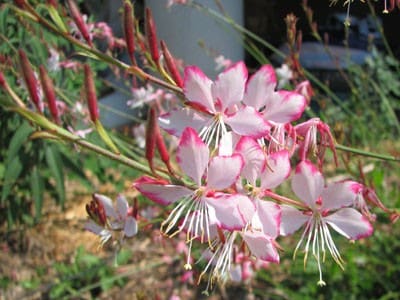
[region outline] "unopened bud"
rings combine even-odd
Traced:
[[[125,1],[124,4],[124,20],[123,18],[124,24],[124,31],[127,48],[128,54],[131,61],[133,65],[136,65],[135,57],[134,56],[135,49],[134,32],[134,16],[133,7],[130,1]]]
[[[58,8],[57,7],[58,4],[56,0],[47,0],[47,4],[53,6],[54,8]]]
[[[175,60],[172,56],[164,41],[161,40],[160,42],[163,54],[167,68],[172,78],[179,87],[183,87],[183,81],[176,64]]]
[[[157,124],[156,112],[154,108],[152,106],[149,111],[148,117],[148,121],[146,129],[146,143],[145,156],[149,164],[151,170],[154,174],[154,167],[153,160],[155,152],[156,142],[156,135],[154,134],[154,130]]]
[[[56,101],[56,96],[53,83],[48,74],[44,66],[42,64],[39,68],[40,78],[42,86],[43,91],[48,103],[48,107],[50,112],[53,119],[57,124],[61,124],[60,120],[57,106]]]
[[[67,0],[71,15],[76,25],[83,37],[89,45],[90,46],[92,46],[92,42],[90,36],[87,26],[75,2],[72,0]]]
[[[1,88],[5,88],[6,86],[6,81],[3,73],[0,71],[0,86]]]
[[[26,1],[24,0],[16,0],[14,1],[17,6],[21,8],[24,8],[26,4]]]
[[[22,71],[22,74],[31,99],[34,104],[39,112],[42,112],[42,107],[41,102],[38,91],[39,87],[37,80],[25,52],[21,49],[18,50],[19,55],[20,63]]]
[[[101,226],[105,226],[107,221],[107,217],[106,214],[105,209],[102,202],[97,198],[96,194],[92,195],[93,200],[88,204],[86,204],[86,211],[91,219],[96,223]]]
[[[99,112],[96,93],[94,79],[93,81],[93,76],[89,65],[85,64],[84,64],[85,86],[86,97],[88,105],[91,120],[94,122],[99,119]]]
[[[156,28],[152,14],[151,10],[148,8],[146,8],[146,34],[148,45],[150,52],[152,58],[155,63],[158,64],[159,58],[158,43],[157,41]]]

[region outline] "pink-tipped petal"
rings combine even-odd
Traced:
[[[281,213],[280,234],[283,236],[289,235],[294,233],[296,231],[306,222],[310,219],[310,216],[305,215],[304,213],[297,209],[293,207],[285,205],[281,205],[281,209],[282,215]]]
[[[279,263],[279,255],[275,247],[272,239],[266,235],[261,232],[255,231],[251,232],[247,230],[242,236],[247,245],[251,252],[255,257],[264,261],[274,262],[275,263]]]
[[[257,110],[263,108],[266,104],[267,98],[274,93],[276,85],[276,77],[274,69],[271,65],[265,65],[258,70],[255,74],[251,76],[246,86],[246,91],[244,96],[243,103],[249,106],[253,107]]]
[[[278,91],[272,95],[267,101],[264,114],[264,118],[269,121],[272,121],[277,123],[284,124],[294,121],[300,118],[306,106],[306,99],[301,95],[295,92],[283,91]]]
[[[289,157],[289,152],[286,150],[283,150],[276,152],[269,155],[266,160],[266,166],[261,176],[261,189],[272,189],[278,186],[289,176],[291,171],[291,167]]]
[[[203,107],[210,112],[215,112],[214,101],[211,92],[212,81],[202,72],[202,70],[195,66],[190,66],[185,68],[184,75],[184,85],[183,87],[184,93],[188,101],[195,103]]]
[[[269,123],[264,120],[260,113],[257,112],[253,107],[247,106],[240,109],[232,115],[225,117],[225,123],[229,125],[235,133],[244,136],[249,136],[255,138],[260,138],[265,136],[269,133],[271,126]]]
[[[138,229],[136,220],[133,217],[129,216],[125,219],[124,232],[125,236],[130,237],[131,237],[137,234]]]
[[[142,177],[135,181],[133,185],[138,191],[151,200],[157,203],[164,205],[168,205],[176,201],[185,197],[189,197],[194,191],[181,186],[172,185],[161,182],[156,180],[149,177]]]
[[[292,188],[295,194],[307,205],[312,208],[315,208],[315,203],[321,195],[324,187],[324,179],[322,175],[315,166],[308,161],[303,161],[297,165],[295,175],[294,174],[292,181]]]
[[[370,236],[373,232],[373,228],[369,221],[360,213],[356,210],[352,208],[343,208],[332,214],[323,219],[336,231],[347,238],[353,240],[358,240],[358,239]]]
[[[323,190],[322,195],[322,205],[321,209],[326,210],[332,210],[342,208],[347,206],[351,206],[353,205],[357,195],[356,191],[353,188],[354,182],[349,181],[345,182],[341,182],[335,183],[329,185]]]
[[[187,108],[182,108],[180,109],[175,109],[167,113],[160,116],[158,120],[159,122],[159,126],[170,134],[175,136],[180,137],[183,131],[187,127],[191,127],[198,130],[207,124],[208,118],[196,113],[193,109]]]
[[[247,79],[248,74],[246,66],[243,62],[239,62],[228,68],[223,72],[219,74],[215,82],[211,87],[213,99],[215,99],[216,103],[216,109],[219,111],[223,111],[227,108],[231,107],[232,105],[239,104],[243,98],[245,87],[245,83]]]
[[[206,144],[201,140],[196,131],[192,128],[188,127],[183,131],[177,150],[177,160],[184,173],[193,179],[195,183],[199,186],[201,185],[201,180],[209,161],[209,150]]]
[[[264,170],[265,166],[265,157],[264,152],[261,147],[256,141],[255,139],[245,136],[239,140],[236,146],[235,151],[241,154],[244,160],[244,167],[241,173],[242,176],[250,182],[250,184],[255,184],[258,178],[260,173]]]
[[[253,218],[252,223],[253,228],[259,228],[266,234],[274,238],[278,236],[280,231],[281,215],[282,214],[280,206],[275,203],[268,201],[257,199],[256,203],[256,213]]]
[[[207,186],[209,189],[220,190],[230,187],[231,185],[235,183],[239,176],[244,164],[242,156],[239,154],[235,154],[231,156],[217,156],[212,158],[209,165],[208,169],[207,182]]]
[[[241,230],[245,226],[246,222],[239,208],[239,203],[242,203],[250,201],[247,197],[242,195],[235,195],[219,194],[214,197],[208,197],[203,199],[207,204],[208,209],[211,221],[215,223],[219,226],[224,229],[230,230]],[[243,199],[247,198],[247,200]]]

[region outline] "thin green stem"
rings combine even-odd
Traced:
[[[384,160],[389,161],[400,162],[400,157],[384,154],[375,153],[363,150],[345,146],[340,144],[336,144],[335,147],[338,150],[352,153],[363,156],[368,157]]]

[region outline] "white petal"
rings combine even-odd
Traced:
[[[342,208],[347,206],[351,206],[353,205],[357,195],[356,191],[352,189],[354,182],[349,181],[345,182],[340,182],[331,184],[324,189],[322,193],[322,210],[330,209],[329,210]]]
[[[313,209],[315,207],[315,203],[321,195],[324,187],[324,179],[321,173],[317,169],[317,168],[308,161],[301,161],[296,168],[296,172],[292,180],[292,188],[295,194],[306,204]]]
[[[244,96],[243,103],[252,107],[258,110],[262,108],[266,105],[266,99],[270,97],[274,92],[276,85],[276,77],[274,69],[271,65],[265,65],[257,71],[249,80],[246,87],[246,91]]]
[[[268,156],[266,160],[266,166],[261,176],[261,189],[272,189],[278,186],[290,175],[291,169],[289,157],[289,154],[287,150],[281,150],[281,151],[273,153]]]
[[[262,260],[277,263],[279,263],[279,255],[275,247],[271,238],[261,232],[253,231],[255,232],[246,231],[242,236],[248,247],[253,255],[258,258]]]
[[[208,169],[207,182],[207,187],[211,189],[220,190],[227,188],[236,182],[239,176],[244,164],[243,157],[239,154],[235,154],[231,156],[217,156],[212,158],[209,165]]]
[[[129,216],[126,219],[124,227],[124,230],[125,236],[130,237],[131,237],[137,234],[138,229],[136,220],[133,217]]]
[[[243,217],[243,216],[239,209],[239,203],[244,202],[243,195],[235,195],[219,194],[214,197],[208,197],[203,199],[207,204],[208,210],[210,211],[211,221],[217,224],[224,229],[231,230],[241,230],[247,222]],[[246,197],[249,201],[251,200]]]
[[[244,93],[245,85],[246,80],[248,75],[246,66],[243,62],[239,62],[225,70],[224,72],[220,73],[211,88],[213,98],[216,102],[216,109],[219,111],[223,111],[233,105],[238,104],[242,101]]]
[[[373,227],[366,218],[360,213],[356,210],[352,208],[344,208],[339,210],[333,214],[326,217],[324,219],[332,228],[342,235],[349,239],[356,240],[362,238],[367,237],[371,235],[373,231]]]
[[[280,206],[275,203],[258,199],[256,201],[256,213],[253,218],[252,223],[253,228],[261,229],[264,233],[274,238],[279,235],[281,219],[281,214],[282,214]]]
[[[202,177],[208,164],[209,156],[209,150],[206,144],[201,140],[196,131],[192,128],[186,128],[183,132],[181,137],[177,151],[177,160],[184,173],[193,179],[196,184],[200,187]]]
[[[166,131],[170,134],[175,136],[180,137],[184,129],[188,127],[191,127],[197,130],[205,126],[209,118],[196,113],[193,109],[187,108],[177,109],[173,110],[168,113],[161,115],[158,120],[160,127]]]
[[[211,90],[212,81],[202,72],[202,70],[195,66],[191,66],[184,69],[184,84],[183,88],[185,96],[189,101],[197,104],[204,108],[210,112],[215,112],[214,102],[212,97]]]
[[[109,217],[116,219],[118,217],[117,213],[114,208],[113,203],[113,201],[108,197],[104,195],[98,194],[94,194],[94,197],[99,200],[102,204],[105,210],[106,216]]]
[[[272,121],[278,123],[285,124],[297,120],[302,114],[306,106],[306,99],[301,95],[295,92],[283,91],[276,92],[267,99],[264,116],[265,120]]]
[[[269,132],[271,127],[256,110],[252,107],[247,106],[240,109],[234,114],[229,116],[225,116],[225,123],[229,125],[235,133],[244,136],[249,136],[255,138],[260,138],[266,136]]]
[[[126,215],[127,215],[129,206],[127,201],[125,197],[122,195],[118,195],[117,200],[117,202],[116,206],[118,215],[119,215],[120,219],[125,219]]]
[[[305,215],[299,210],[293,207],[285,205],[281,205],[281,213],[280,234],[284,236],[289,235],[293,233],[297,230],[309,219],[310,219],[310,216]]]
[[[265,166],[265,157],[264,152],[261,147],[253,138],[247,137],[242,137],[239,141],[236,146],[236,152],[241,154],[244,160],[244,167],[241,173],[242,176],[246,179],[252,184],[254,185],[260,174]]]
[[[135,181],[133,185],[138,191],[151,200],[157,203],[164,205],[168,205],[192,194],[194,191],[181,186],[171,185],[164,182],[153,179],[149,177],[144,176]]]

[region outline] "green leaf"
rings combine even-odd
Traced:
[[[10,161],[9,160],[5,166],[5,170],[3,187],[2,191],[1,202],[3,202],[7,198],[11,191],[14,184],[21,173],[23,168],[20,160],[19,157],[16,157]]]
[[[31,191],[35,209],[35,218],[36,220],[40,219],[43,203],[43,198],[44,186],[43,179],[40,174],[40,172],[38,166],[34,166],[31,173],[30,180]]]
[[[33,129],[32,128],[28,123],[29,122],[23,122],[21,126],[16,131],[11,139],[7,152],[6,162],[7,161],[8,162],[14,159],[23,144],[28,140],[28,136],[32,133]]]
[[[62,168],[62,162],[59,154],[58,149],[57,149],[51,145],[46,145],[45,154],[47,164],[55,181],[57,194],[58,196],[59,204],[63,205],[65,201],[65,195],[64,176]]]
[[[53,21],[58,27],[60,29],[64,32],[68,32],[68,31],[63,20],[60,16],[58,12],[52,5],[48,5],[47,8],[51,18],[52,18]]]
[[[60,151],[61,158],[65,167],[70,171],[73,173],[71,175],[77,176],[80,182],[81,183],[88,189],[92,189],[93,187],[91,183],[83,171],[84,167],[82,166],[82,162],[76,161],[73,156],[69,155],[69,156],[65,153],[62,151]]]

